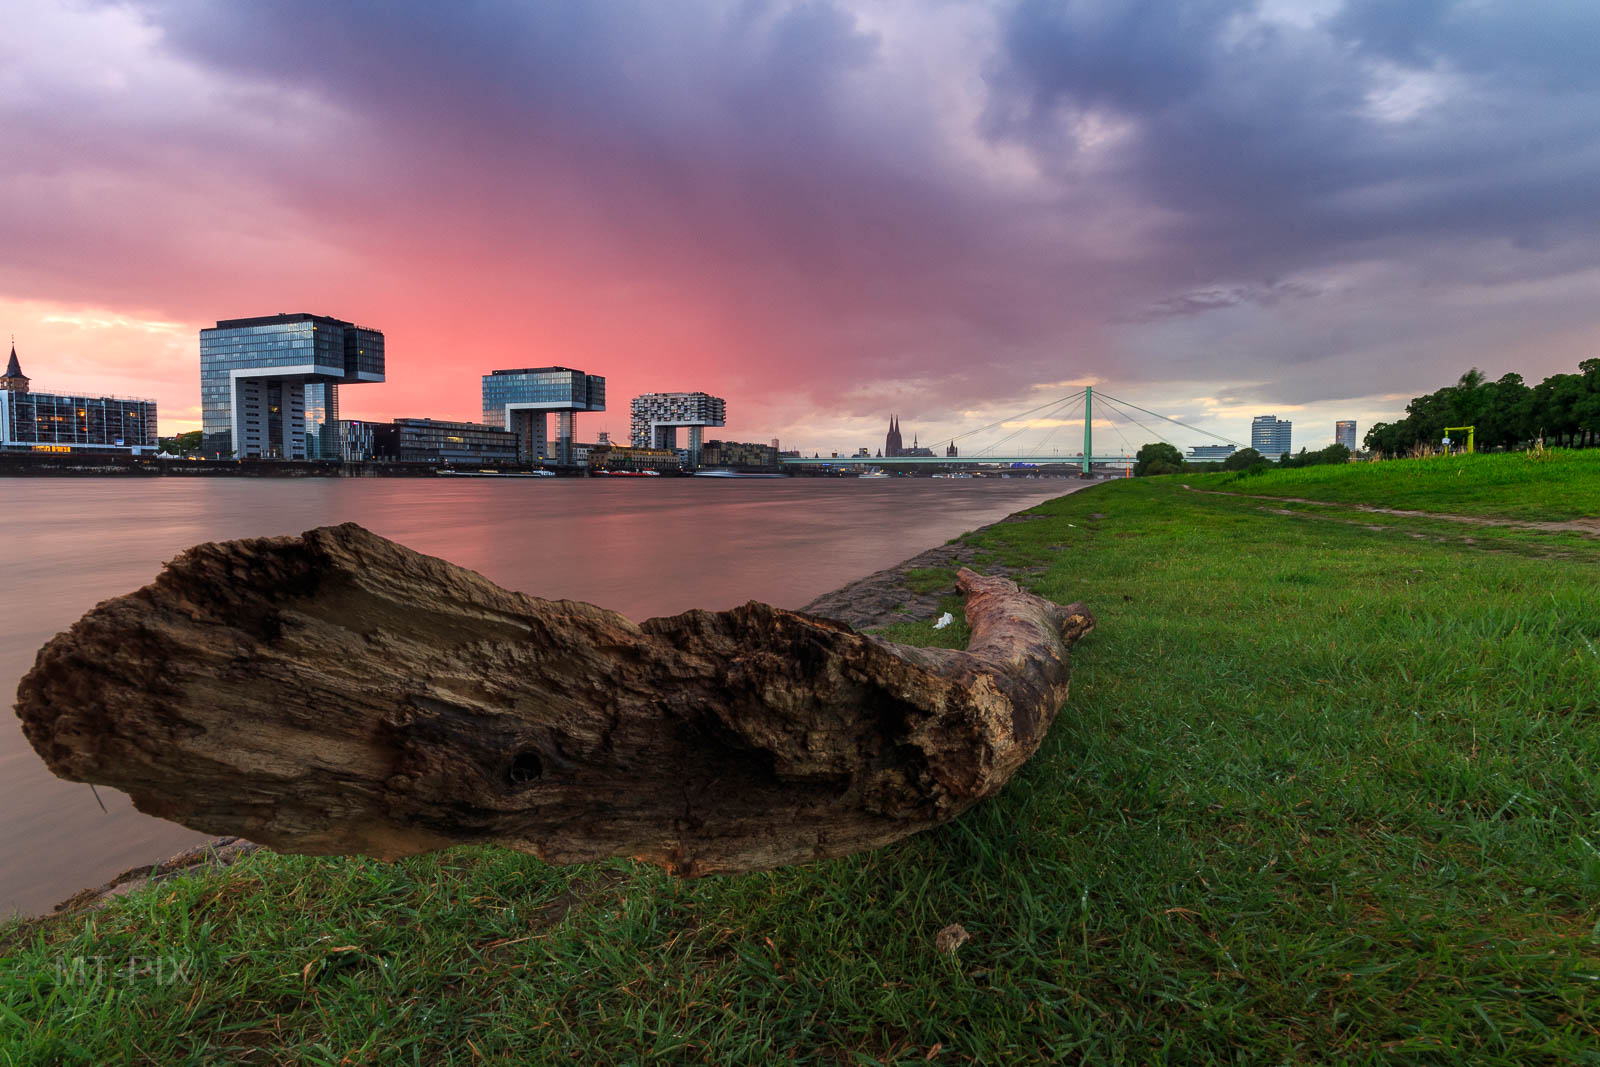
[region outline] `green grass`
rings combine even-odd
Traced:
[[[1376,523],[1184,491],[1174,478],[1116,482],[1040,506],[1043,521],[1002,525],[968,538],[1000,563],[1047,568],[1029,584],[1059,601],[1085,600],[1100,624],[1076,649],[1072,697],[1040,751],[1003,793],[947,826],[869,855],[766,874],[683,882],[624,863],[559,870],[505,851],[473,848],[394,864],[258,855],[231,869],[161,885],[86,917],[0,928],[0,1063],[123,1062],[471,1063],[475,1062],[960,1063],[1600,1062],[1600,618],[1594,594],[1600,543],[1570,536],[1399,519]],[[916,622],[889,631],[901,640],[960,644],[967,631]],[[182,980],[125,973],[129,959],[178,958]],[[954,959],[935,952],[934,934],[957,921],[974,935]],[[70,978],[71,960],[95,955],[110,961],[101,981]]]
[[[956,577],[955,569],[947,567],[910,568],[905,575],[904,583],[909,590],[915,593],[929,593],[942,590],[953,589]]]
[[[1600,449],[1578,450],[1553,449],[1538,457],[1521,452],[1454,456],[1267,471],[1257,475],[1227,473],[1185,475],[1178,478],[1197,488],[1277,496],[1295,496],[1322,501],[1512,519],[1555,521],[1600,517]]]

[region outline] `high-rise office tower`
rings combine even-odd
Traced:
[[[550,458],[563,466],[574,463],[572,448],[577,411],[605,411],[605,378],[565,367],[546,367],[496,370],[482,376],[482,408],[484,424],[512,431],[518,435],[520,457],[526,463]],[[553,412],[558,416],[557,443],[553,448],[549,442],[548,415]]]
[[[1352,452],[1357,450],[1356,425],[1355,420],[1337,420],[1335,426],[1335,442],[1343,445]]]
[[[1272,415],[1255,416],[1252,423],[1251,445],[1268,460],[1277,461],[1283,453],[1292,451],[1292,421],[1281,420]]]
[[[224,320],[200,332],[201,403],[205,453],[212,455],[286,459],[340,459],[341,450],[338,403],[338,385],[385,381],[384,338],[382,332],[330,317],[299,313]]]

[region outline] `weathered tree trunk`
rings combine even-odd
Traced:
[[[726,612],[695,611],[638,624],[587,603],[545,600],[503,590],[477,574],[344,524],[295,536],[202,544],[180,555],[149,587],[102,604],[45,646],[19,688],[17,710],[29,740],[57,776],[122,788],[141,810],[206,832],[241,836],[287,852],[395,857],[467,842],[496,842],[561,864],[628,855],[690,875],[766,868],[867,850],[950,819],[1000,787],[1034,751],[1068,694],[1068,646],[1094,625],[1081,606],[1061,608],[1000,579],[960,572],[973,637],[966,651],[909,648],[854,631],[842,624],[753,602]]]

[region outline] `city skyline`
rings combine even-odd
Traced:
[[[16,253],[0,271],[0,317],[62,388],[154,395],[172,432],[199,425],[192,338],[209,321],[263,307],[312,307],[383,325],[397,356],[389,380],[345,404],[353,416],[475,418],[475,376],[491,366],[592,365],[621,397],[670,390],[687,381],[727,396],[738,417],[727,433],[826,449],[876,440],[889,410],[946,433],[1090,380],[1236,440],[1262,410],[1294,418],[1312,448],[1339,417],[1370,426],[1471,366],[1538,379],[1594,354],[1600,319],[1587,297],[1600,270],[1593,186],[1592,55],[1600,11],[1552,8],[1541,19],[1507,3],[1426,5],[1401,17],[1364,3],[1178,5],[1160,17],[1129,5],[1018,3],[994,5],[683,5],[672,9],[448,12],[402,4],[359,15],[337,8],[21,4],[7,40],[15,87],[0,108],[30,147],[12,160],[0,230]],[[308,29],[352,61],[322,65],[302,47]],[[617,413],[598,427],[624,433]]]

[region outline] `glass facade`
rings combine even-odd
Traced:
[[[1252,436],[1251,445],[1267,459],[1276,462],[1282,454],[1292,450],[1292,421],[1277,419],[1274,415],[1256,416],[1252,423]]]
[[[341,449],[339,458],[345,462],[361,462],[374,458],[375,430],[378,424],[356,420],[340,420],[338,424]]]
[[[470,423],[437,421],[429,419],[398,419],[392,424],[374,429],[374,451],[377,456],[408,462],[449,464],[514,463],[519,459],[516,434],[499,428]]]
[[[344,324],[344,346],[345,380],[350,381],[384,381],[385,361],[384,337],[381,332],[363,327]]]
[[[38,450],[83,449],[153,449],[158,446],[157,407],[155,400],[64,395],[40,392],[0,391],[0,442],[7,448]]]
[[[306,449],[306,459],[337,460],[341,458],[342,446],[339,423],[338,386],[330,382],[311,382],[304,385],[304,410]]]
[[[573,415],[578,411],[605,411],[605,378],[564,367],[552,367],[495,370],[482,377],[483,424],[513,432],[517,435],[521,457],[525,460],[552,458],[563,464],[572,463]],[[558,444],[552,450],[548,438],[548,415],[554,411],[559,415]]]
[[[548,367],[494,371],[482,377],[483,416],[485,424],[504,426],[506,406],[510,404],[545,408],[551,410],[600,411],[605,409],[605,381],[603,377],[561,367]]]
[[[385,356],[382,332],[323,316],[288,314],[245,319],[219,320],[216,327],[200,331],[201,408],[206,453],[265,458],[337,458],[339,453],[337,384],[384,380]]]

